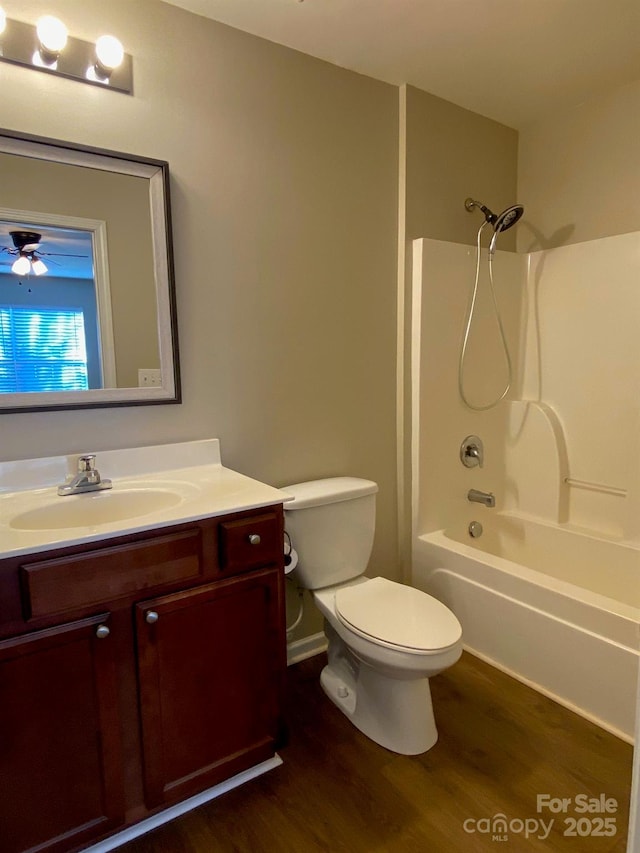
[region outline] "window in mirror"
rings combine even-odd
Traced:
[[[0,304],[0,393],[71,391],[85,390],[89,388],[89,374],[83,310],[79,309],[35,308]]]
[[[72,391],[115,387],[117,382],[113,347],[113,331],[107,257],[106,223],[74,217],[14,210],[0,209],[0,310],[4,310],[15,342],[18,329],[24,330],[28,322],[28,357],[23,333],[20,337],[22,343],[19,350],[5,346],[4,369],[8,371],[7,353],[14,352],[15,392]],[[71,349],[79,351],[70,340],[70,350],[63,353],[63,342],[53,347],[50,335],[55,334],[52,317],[57,317],[55,329],[62,330],[62,316],[74,317],[73,329],[82,324],[85,350],[86,383],[82,385],[68,364],[62,373],[57,373],[53,361],[68,361]],[[35,357],[40,364],[38,375],[42,377],[41,383],[34,377],[18,381],[26,365],[17,363],[25,356],[30,364]],[[44,363],[48,358],[52,372],[47,378]],[[0,383],[0,393],[10,393],[9,388]],[[61,223],[66,227],[53,227],[51,220]]]

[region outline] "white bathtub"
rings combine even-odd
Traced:
[[[446,603],[461,620],[465,648],[629,742],[633,739],[639,652],[640,588],[640,547],[599,538],[574,530],[529,520],[512,514],[483,514],[484,535],[477,539],[470,538],[466,525],[456,530],[441,530],[414,538],[413,585],[430,593]]]

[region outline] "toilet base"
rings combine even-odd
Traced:
[[[417,755],[425,752],[434,746],[438,737],[434,717],[428,678],[407,679],[397,679],[386,676],[356,658],[337,636],[331,628],[327,632],[329,640],[329,662],[322,670],[320,681],[324,692],[361,732],[378,744],[396,753],[407,755]]]

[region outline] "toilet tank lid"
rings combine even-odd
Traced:
[[[294,497],[285,503],[285,511],[296,510],[349,500],[373,494],[378,491],[378,485],[373,481],[365,479],[349,477],[334,477],[300,483],[282,487],[282,491]]]

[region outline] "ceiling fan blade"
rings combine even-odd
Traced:
[[[86,258],[90,257],[86,255],[81,255],[62,253],[45,252],[41,251],[36,251],[35,254],[39,256],[44,256],[51,257],[55,256],[59,257],[80,258]]]

